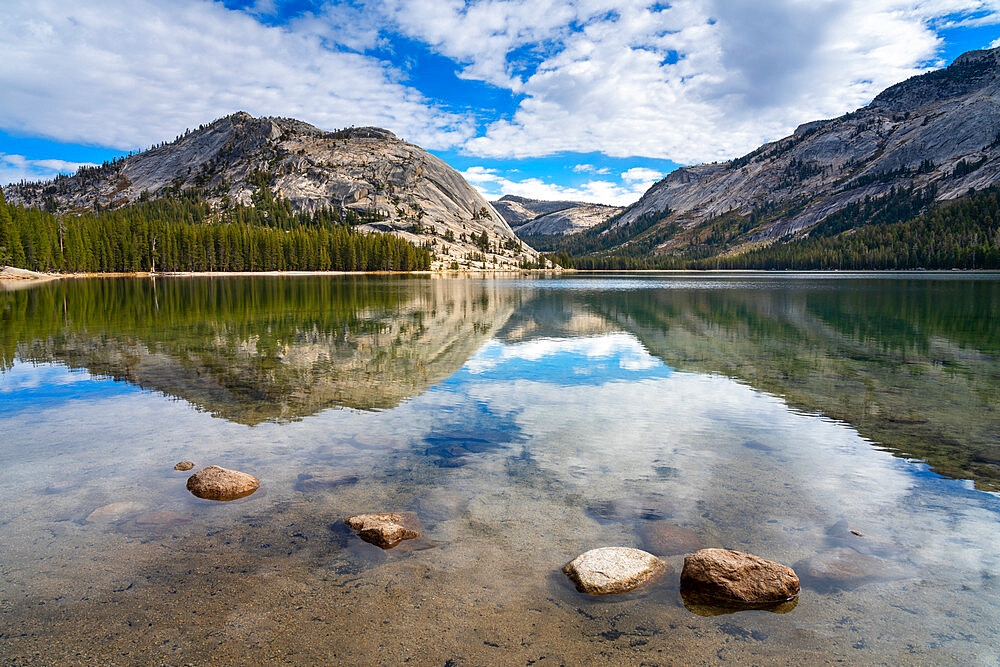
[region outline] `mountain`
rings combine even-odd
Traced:
[[[599,224],[622,212],[624,208],[605,205],[568,201],[551,201],[531,199],[512,195],[507,195],[491,203],[496,210],[507,222],[522,240],[534,236],[569,234],[582,231]]]
[[[118,208],[139,202],[198,189],[215,210],[236,204],[252,206],[264,191],[288,203],[293,211],[304,212],[331,209],[363,230],[389,232],[418,244],[431,244],[436,257],[435,268],[507,268],[538,259],[538,254],[516,237],[507,223],[463,177],[443,161],[383,129],[367,127],[328,132],[298,120],[268,117],[256,118],[242,111],[188,132],[169,143],[93,168],[82,168],[75,175],[59,177],[53,181],[9,185],[2,190],[9,203],[71,213]]]
[[[651,187],[636,204],[603,225],[540,248],[579,254],[602,253],[699,259],[734,255],[772,243],[798,239],[822,227],[825,233],[840,233],[863,224],[905,221],[927,210],[932,203],[952,200],[1000,183],[1000,49],[966,52],[947,68],[917,76],[884,90],[868,106],[834,119],[811,122],[798,127],[793,134],[731,161],[679,168]]]

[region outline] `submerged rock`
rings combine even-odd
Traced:
[[[685,608],[692,613],[704,617],[713,617],[741,612],[750,609],[780,614],[789,613],[797,607],[798,597],[779,602],[750,604],[744,603],[727,602],[702,596],[681,590],[682,602]]]
[[[828,588],[849,589],[871,581],[899,578],[903,575],[894,567],[880,559],[848,548],[834,548],[796,563],[795,568],[800,574],[804,582],[817,588]]]
[[[85,518],[85,522],[89,524],[100,523],[110,523],[142,510],[143,506],[138,503],[129,501],[121,501],[102,506],[94,510]]]
[[[637,531],[644,546],[648,551],[660,556],[668,556],[696,551],[702,548],[703,544],[697,534],[692,530],[663,521],[656,521],[643,524]]]
[[[650,497],[631,497],[608,500],[600,500],[590,503],[585,510],[586,514],[601,523],[614,523],[629,522],[637,520],[655,521],[667,518],[671,512],[668,501],[664,498],[654,495]]]
[[[837,548],[848,548],[864,554],[883,557],[893,557],[900,552],[900,547],[891,542],[867,536],[856,528],[852,528],[846,519],[841,519],[826,529],[826,546]]]
[[[368,514],[355,515],[345,519],[345,523],[351,528],[357,531],[357,535],[363,540],[384,549],[391,549],[404,540],[414,539],[420,536],[420,532],[414,528],[415,518],[408,513],[374,513]]]
[[[685,557],[681,580],[682,592],[705,599],[734,603],[753,605],[786,601],[796,596],[800,588],[798,577],[792,569],[784,565],[743,552],[713,548],[698,551]]]
[[[193,469],[194,463],[190,461],[179,461],[174,467],[174,470],[183,471],[187,471]]]
[[[254,493],[260,487],[258,478],[243,472],[226,469],[218,466],[213,465],[202,469],[191,476],[187,482],[187,487],[195,496],[206,499],[224,501],[238,499]]]
[[[302,492],[309,492],[322,491],[335,488],[341,486],[351,485],[359,482],[359,477],[355,475],[342,474],[325,472],[315,472],[313,473],[303,473],[298,475],[295,490]]]
[[[667,564],[652,554],[638,549],[623,547],[604,547],[588,551],[578,556],[563,567],[563,572],[573,581],[580,592],[596,595],[624,593],[633,590],[644,583],[666,572],[668,568]]]

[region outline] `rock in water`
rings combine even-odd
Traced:
[[[259,486],[259,479],[244,472],[234,471],[213,465],[202,469],[191,476],[187,482],[187,487],[195,496],[206,499],[223,501],[232,500],[247,496],[255,492]]]
[[[724,549],[712,548],[698,551],[685,557],[681,580],[681,591],[707,599],[718,600],[723,602],[753,605],[779,602],[791,599],[799,593],[799,580],[792,568],[746,553]]]
[[[420,532],[404,524],[412,524],[411,518],[401,513],[377,513],[371,514],[354,515],[345,519],[345,523],[351,528],[357,531],[357,535],[363,540],[384,549],[389,549],[394,547],[402,541],[419,537]]]
[[[681,527],[664,521],[656,521],[643,524],[638,530],[639,535],[646,549],[659,556],[668,556],[677,554],[688,553],[701,549],[703,545],[698,535],[688,528]]]
[[[870,581],[899,578],[902,574],[881,559],[846,548],[834,548],[799,562],[794,565],[801,574],[804,582],[808,585],[822,588],[849,589]]]
[[[182,471],[186,471],[190,470],[194,467],[194,463],[190,461],[179,461],[174,467],[174,470]]]
[[[118,520],[128,515],[142,510],[143,506],[138,503],[129,501],[121,501],[102,506],[94,510],[86,517],[84,521],[89,524],[100,523],[110,523]]]
[[[563,572],[573,581],[580,592],[597,595],[624,593],[633,590],[644,583],[666,572],[668,568],[667,564],[655,556],[642,550],[624,547],[604,547],[588,551],[575,558],[563,567]]]
[[[351,485],[359,482],[359,477],[355,475],[341,474],[325,472],[317,472],[313,473],[305,473],[299,474],[295,486],[296,490],[304,493],[329,490],[340,486]]]

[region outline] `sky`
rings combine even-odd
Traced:
[[[680,0],[668,3],[637,0],[150,0],[2,0],[0,12],[0,183],[44,179],[153,145],[235,111],[298,118],[326,130],[367,125],[381,126],[443,158],[492,200],[504,194],[626,205],[677,166],[734,158],[792,132],[800,123],[837,116],[862,106],[890,84],[948,64],[964,51],[1000,45],[1000,0]]]

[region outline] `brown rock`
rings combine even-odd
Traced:
[[[234,471],[213,465],[202,469],[191,476],[187,482],[187,487],[195,496],[206,499],[223,501],[232,500],[247,496],[255,492],[259,486],[259,479],[244,472]]]
[[[174,466],[174,470],[182,471],[186,471],[190,470],[194,467],[194,463],[190,461],[180,461]]]
[[[804,582],[818,588],[851,588],[870,581],[900,578],[901,573],[881,559],[846,548],[834,548],[794,564],[795,568],[801,575]]]
[[[85,522],[90,524],[97,523],[110,523],[118,520],[126,516],[142,510],[143,506],[135,502],[127,501],[121,501],[102,506],[94,510],[85,518]]]
[[[692,530],[663,521],[657,521],[644,524],[637,530],[645,548],[656,555],[663,556],[694,552],[702,548],[703,544],[697,534]]]
[[[624,547],[604,547],[588,551],[578,556],[563,567],[563,572],[573,581],[580,592],[596,595],[615,594],[628,592],[668,571],[668,565],[652,554],[637,549]]]
[[[799,579],[791,568],[750,554],[730,550],[713,548],[700,550],[685,557],[681,580],[681,591],[702,598],[748,604],[772,603],[791,599],[799,593]]]
[[[357,531],[358,537],[365,541],[385,549],[393,548],[402,541],[419,537],[419,531],[413,528],[413,518],[403,513],[377,513],[371,514],[354,515],[345,519],[345,523],[351,528]]]
[[[714,599],[701,597],[696,594],[686,593],[682,591],[681,596],[684,607],[690,612],[703,617],[712,617],[736,613],[752,609],[779,614],[784,614],[793,611],[797,606],[799,598],[779,602],[751,604],[730,602],[721,602]]]

